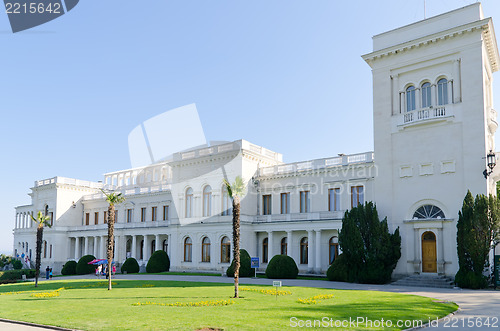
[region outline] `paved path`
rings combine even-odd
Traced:
[[[440,322],[439,325],[433,325],[428,328],[431,330],[445,330],[449,331],[458,330],[500,330],[500,291],[484,290],[473,290],[430,288],[406,287],[390,285],[377,285],[342,283],[343,282],[331,282],[323,280],[282,280],[284,286],[299,286],[323,288],[384,291],[418,295],[430,297],[445,301],[452,301],[456,303],[460,306],[460,311],[458,312],[447,321]],[[206,276],[151,275],[144,274],[122,275],[118,274],[115,279],[144,280],[162,280],[225,283],[233,283],[233,279],[228,277]],[[261,278],[240,278],[240,284],[265,285],[272,285],[272,280]],[[39,328],[29,327],[18,325],[12,325],[10,329],[1,323],[0,330],[33,331],[42,329]],[[95,279],[95,276],[73,276],[61,278],[58,277],[54,280],[69,279]],[[496,321],[496,325],[478,327],[476,323],[469,327],[468,324],[473,323],[485,322],[488,317],[491,325]]]

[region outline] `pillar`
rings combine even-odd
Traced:
[[[133,234],[132,239],[131,257],[136,258],[137,254],[137,237],[138,236],[134,235]]]
[[[98,251],[97,238],[95,235],[93,238],[93,254],[97,259],[98,255]]]
[[[80,239],[79,237],[75,237],[75,260],[78,260],[79,258],[79,249],[80,243],[79,239]]]
[[[107,258],[106,255],[106,244],[107,236],[100,236],[100,240],[99,245],[100,249],[99,258]]]
[[[270,261],[274,255],[273,250],[273,233],[274,232],[270,231],[268,233],[268,261]]]
[[[84,255],[88,255],[89,247],[89,238],[90,237],[86,236],[84,242]]]
[[[437,251],[437,271],[440,275],[441,274],[445,273],[445,266],[444,249],[443,230],[444,229],[441,228],[437,229],[436,239]]]
[[[143,238],[143,260],[145,261],[149,259],[148,250],[148,243],[147,245],[148,239],[148,235],[144,235]]]
[[[313,272],[314,268],[314,243],[313,232],[314,231],[310,230],[308,232],[307,230],[308,236],[308,272]]]
[[[316,265],[315,269],[316,273],[321,273],[321,230],[316,230],[316,237],[315,244],[316,248],[315,255],[316,259],[315,259]]]
[[[292,238],[292,231],[287,231],[287,255],[291,257],[295,260],[295,259],[292,253],[293,253]],[[296,261],[295,261],[296,263],[298,262]]]
[[[155,251],[160,250],[162,249],[160,239],[160,235],[156,234],[158,235],[155,235]]]

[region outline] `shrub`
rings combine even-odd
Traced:
[[[96,259],[93,255],[86,255],[79,259],[79,260],[76,266],[76,274],[81,275],[87,274],[91,274],[95,272],[95,268],[97,268],[93,265],[87,263],[91,261]]]
[[[330,266],[327,271],[327,276],[328,280],[333,281],[340,281],[347,282],[348,280],[348,271],[349,271],[348,267],[346,263],[345,256],[344,254],[340,254],[334,261]]]
[[[240,249],[240,264],[239,277],[253,277],[255,273],[255,272],[251,267],[251,258],[249,254],[246,250],[242,249]],[[228,277],[234,277],[234,258],[230,266],[227,270],[226,273]]]
[[[139,265],[136,259],[131,257],[126,260],[121,267],[121,271],[123,274],[126,270],[127,273],[138,273],[140,269]]]
[[[61,273],[63,275],[76,275],[77,262],[72,260],[71,260],[67,262],[66,262],[63,267]]]
[[[170,265],[170,261],[168,256],[166,252],[162,250],[156,250],[152,255],[148,261],[146,268],[146,272],[151,273],[156,273],[160,272],[169,271]]]
[[[290,256],[284,255],[275,255],[269,262],[265,272],[267,278],[274,279],[293,279],[297,278],[298,272],[298,268],[294,260]]]
[[[12,260],[12,264],[14,269],[17,270],[23,269],[22,268],[23,264],[22,263],[20,260],[14,259],[16,260]]]
[[[26,274],[26,278],[35,278],[35,269],[23,269],[22,271],[25,276]]]
[[[459,287],[463,288],[476,289],[480,289],[487,288],[488,284],[487,277],[481,274],[478,274],[474,272],[469,270],[465,270],[464,268],[460,268],[455,277],[455,284]]]
[[[22,275],[26,275],[26,278],[34,278],[35,276],[35,270],[33,269],[24,269],[20,270],[14,270],[4,271],[0,272],[0,283],[10,283],[22,279]]]

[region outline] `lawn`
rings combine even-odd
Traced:
[[[269,286],[243,286],[240,299],[231,299],[235,288],[230,284],[169,281],[146,281],[116,280],[112,291],[108,291],[105,282],[96,280],[54,280],[41,283],[36,290],[32,283],[0,285],[0,317],[4,318],[84,330],[195,330],[205,328],[229,330],[277,330],[290,329],[308,321],[320,320],[332,322],[364,317],[375,323],[383,318],[394,323],[398,320],[427,320],[444,316],[458,308],[454,303],[440,303],[430,298],[386,292],[341,290],[299,287],[283,287],[279,296],[268,294],[275,289]],[[356,330],[383,329],[367,327],[363,324],[349,328]],[[385,329],[406,329],[394,327]],[[174,303],[179,306],[167,306]],[[335,329],[349,329],[343,327]]]

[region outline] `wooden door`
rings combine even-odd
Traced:
[[[436,243],[436,238],[433,232],[425,232],[422,236],[422,272],[435,273],[437,272],[437,264]]]

